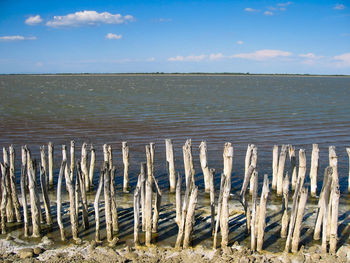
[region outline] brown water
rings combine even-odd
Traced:
[[[328,163],[328,146],[335,145],[337,150],[340,181],[342,194],[340,217],[343,223],[343,230],[349,220],[347,190],[348,160],[345,147],[350,145],[350,78],[344,77],[253,76],[171,76],[167,75],[141,76],[42,76],[20,75],[16,76],[0,76],[0,147],[14,144],[17,153],[16,166],[20,165],[20,146],[27,144],[35,157],[39,158],[39,146],[52,141],[55,146],[55,170],[57,174],[61,158],[60,145],[65,144],[69,145],[70,140],[75,140],[78,153],[83,142],[95,144],[97,156],[96,181],[98,168],[102,159],[102,144],[112,144],[114,160],[117,169],[117,185],[122,204],[121,215],[125,214],[125,229],[129,229],[132,219],[132,195],[123,195],[120,191],[122,178],[121,141],[127,141],[130,147],[130,174],[132,187],[134,186],[140,162],[145,160],[144,146],[150,142],[156,142],[155,172],[163,190],[166,194],[168,186],[165,162],[165,138],[173,139],[175,149],[176,169],[183,174],[182,146],[187,138],[192,138],[197,185],[203,191],[203,180],[199,163],[199,154],[198,147],[201,140],[207,140],[209,166],[217,170],[216,181],[217,187],[222,167],[222,150],[225,142],[231,142],[234,147],[234,161],[232,185],[232,193],[236,194],[240,188],[243,179],[244,159],[247,143],[255,143],[258,148],[258,167],[259,175],[266,173],[271,177],[272,148],[274,144],[293,144],[297,149],[302,148],[306,149],[308,167],[307,172],[308,176],[312,143],[318,143],[320,148],[319,190],[321,186],[323,171]],[[172,221],[161,215],[164,234],[159,240],[163,244],[173,244],[173,238],[177,231]],[[231,241],[238,240],[242,242],[250,241],[242,233],[245,218],[231,219]],[[199,206],[204,208],[199,216],[198,227],[195,233],[201,233],[209,227],[205,216],[208,200],[202,197]],[[271,213],[275,214],[275,222],[271,217],[268,229],[278,229],[279,213],[279,201],[271,200]],[[173,215],[173,201],[171,196],[163,199],[164,214]],[[194,240],[195,244],[208,244],[208,236]],[[279,244],[272,238],[270,250]],[[238,209],[239,205],[233,202],[232,210]],[[128,235],[124,233],[126,241]]]

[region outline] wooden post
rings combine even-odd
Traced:
[[[144,162],[143,161],[140,165],[141,184],[141,201],[142,225],[142,231],[145,231],[145,190],[146,172],[146,163]]]
[[[145,226],[146,236],[145,240],[146,246],[150,246],[151,245],[152,231],[152,186],[150,182],[150,180],[146,180],[146,184],[145,182],[146,187],[145,199]]]
[[[215,169],[211,168],[210,171],[210,176],[209,180],[210,186],[210,198],[211,216],[211,231],[212,235],[214,234],[215,226],[215,185],[214,181],[215,173]]]
[[[15,221],[14,215],[14,206],[12,198],[11,178],[11,176],[10,166],[7,148],[3,147],[3,156],[4,166],[5,164],[9,167],[9,171],[10,172],[6,173],[6,184],[8,196],[8,199],[6,207],[7,222],[9,222],[10,223]]]
[[[316,197],[317,185],[317,180],[319,161],[319,149],[318,144],[313,144],[311,160],[310,177],[311,191],[311,195],[312,197]]]
[[[178,177],[176,187],[176,218],[175,220],[178,226],[178,228],[180,228],[181,222],[181,194],[182,176],[179,174],[181,173],[178,173]]]
[[[229,217],[229,210],[228,201],[230,193],[231,187],[230,181],[225,174],[225,181],[223,195],[222,202],[222,206],[220,224],[221,234],[222,238],[221,245],[222,248],[226,248],[228,245],[228,237],[229,231],[228,227]]]
[[[114,165],[110,171],[111,181],[110,185],[111,191],[111,203],[112,221],[113,231],[115,232],[119,232],[118,214],[117,209],[117,204],[115,186],[115,172],[116,168]]]
[[[100,221],[99,204],[99,200],[101,193],[104,180],[104,174],[106,170],[103,168],[101,168],[100,173],[99,181],[97,191],[95,197],[94,204],[95,216],[96,228],[95,239],[96,243],[101,243],[100,236]]]
[[[78,227],[80,225],[79,216],[79,199],[80,201],[82,196],[79,189],[80,184],[79,181],[79,177],[77,173],[75,177],[74,187],[75,203],[76,215],[77,219],[77,223]],[[73,181],[72,182],[73,184]],[[85,185],[84,186],[85,188]]]
[[[202,141],[199,147],[200,151],[199,157],[204,179],[205,192],[210,192],[210,174],[208,165],[207,160],[207,146],[206,141]]]
[[[192,140],[188,139],[183,147],[183,153],[184,165],[185,175],[185,179],[186,185],[188,181],[189,182],[188,178],[191,177],[191,182],[194,182],[194,174],[192,174],[191,161],[191,141]],[[186,187],[187,189],[187,184]]]
[[[257,165],[257,148],[256,146],[252,144],[251,146],[252,148],[251,165],[253,165],[255,168]],[[254,187],[255,180],[252,176],[250,179],[250,193],[252,196]],[[249,170],[249,167],[248,168]]]
[[[109,157],[108,148],[107,144],[104,144],[103,147],[103,153],[104,159],[104,163],[107,163],[107,169],[109,169]]]
[[[62,193],[61,194],[62,181],[64,170],[66,165],[66,161],[63,160],[61,164],[60,170],[59,173],[57,188],[57,222],[60,230],[61,240],[64,241],[65,239],[65,235],[64,226],[62,220],[62,203],[61,199]]]
[[[187,179],[186,185],[186,189],[185,194],[183,201],[181,219],[181,223],[178,232],[175,248],[180,248],[183,240],[184,231],[185,227],[187,211],[189,202],[190,192],[193,184],[191,175]]]
[[[48,156],[49,172],[49,188],[52,189],[53,189],[54,184],[53,167],[53,161],[54,147],[51,141],[50,143],[49,141],[48,146]]]
[[[240,194],[240,201],[244,209],[246,218],[246,228],[248,234],[250,231],[250,211],[248,207],[248,203],[246,199],[246,193],[251,176],[255,169],[255,167],[251,165],[250,165],[248,170],[246,174],[245,175],[244,180]]]
[[[82,175],[84,178],[85,183],[85,187],[86,191],[89,191],[90,189],[90,183],[88,170],[87,165],[87,154],[88,156],[87,149],[87,144],[85,143],[83,143],[81,150],[81,167]]]
[[[168,173],[169,179],[170,193],[171,193],[175,192],[176,178],[175,162],[174,157],[174,151],[172,141],[171,139],[167,139],[165,140],[166,148],[166,158]]]
[[[327,176],[328,178],[326,183],[325,181],[325,186],[322,199],[323,212],[321,216],[322,216],[322,251],[323,253],[327,253],[327,238],[328,232],[327,234],[328,228],[328,217],[330,206],[329,208],[330,192],[330,188],[332,181],[333,168],[331,167],[327,167],[325,172],[327,172]],[[315,229],[315,231],[321,231],[316,229]],[[319,209],[319,213],[321,212]],[[320,200],[321,202],[321,197]]]
[[[129,147],[127,144],[127,142],[122,142],[122,152],[123,156],[124,172],[123,190],[125,193],[129,192],[129,177],[128,173],[129,169]]]
[[[300,184],[301,184],[302,187],[304,184],[305,177],[306,173],[306,158],[305,151],[304,149],[300,149],[299,152],[299,163],[298,176],[300,176],[301,180]]]
[[[46,182],[47,182],[45,174],[46,173],[44,167],[41,166],[40,169],[40,177],[41,189],[43,197],[44,209],[45,209],[46,221],[47,225],[50,226],[53,224],[51,216],[50,200],[49,197],[47,190]],[[45,157],[45,154],[44,155]]]
[[[346,148],[346,150],[348,155],[349,161],[349,168],[348,183],[348,192],[350,192],[350,147]]]
[[[329,253],[334,255],[336,253],[337,243],[338,235],[337,237],[338,225],[338,217],[339,199],[340,197],[339,182],[337,181],[333,183],[333,187],[332,191],[333,193],[331,203],[332,201],[332,209],[330,227],[330,240]]]
[[[86,178],[83,173],[81,169],[80,162],[78,161],[76,165],[77,167],[77,179],[79,183],[80,190],[81,196],[82,209],[83,221],[83,227],[86,231],[89,227],[88,210],[87,196],[86,191],[86,185],[85,180]]]
[[[252,145],[250,144],[248,144],[245,158],[245,175],[247,174],[249,167],[251,164],[252,147]]]
[[[325,195],[327,195],[327,199],[329,201],[329,196],[330,188],[332,180],[332,169],[329,165],[326,169],[325,167],[323,183],[318,203],[318,208],[314,230],[314,237],[313,235],[314,240],[318,240],[320,239],[320,235],[322,223],[325,211],[325,204],[324,200],[326,197]],[[327,206],[328,205],[328,201],[327,202]]]
[[[185,249],[189,247],[191,239],[192,239],[192,234],[195,220],[194,219],[195,208],[197,203],[198,197],[198,188],[196,185],[192,190],[189,202],[187,215],[186,216],[185,230],[183,244],[183,248]]]
[[[257,201],[257,196],[258,178],[258,174],[255,170],[253,173],[250,181],[252,186],[253,186],[252,191],[252,210],[251,229],[251,250],[254,251],[256,250],[256,240],[257,242],[256,235],[256,228],[255,228],[257,217],[256,211]],[[252,184],[252,180],[253,178],[253,182]]]
[[[228,182],[228,184],[231,190],[231,179],[233,160],[233,148],[231,144],[232,143],[226,142],[225,144],[223,153],[224,165],[223,173],[224,173]]]
[[[278,153],[279,149],[278,145],[274,145],[273,149],[273,153],[272,170],[273,171],[272,178],[272,189],[275,190],[276,190],[277,186],[277,182],[278,166]]]
[[[139,175],[138,178],[138,180],[136,188],[134,192],[134,233],[134,241],[135,247],[139,246],[140,245],[139,238],[139,228],[140,204],[140,193],[141,179],[141,175]]]
[[[298,251],[299,245],[300,235],[301,227],[303,219],[305,207],[306,205],[308,192],[308,188],[303,187],[303,188],[301,191],[300,197],[297,214],[295,225],[292,242],[292,252],[295,253]]]
[[[113,156],[112,149],[111,145],[108,145],[108,151],[107,149],[108,153],[108,157],[109,169],[111,170],[113,166]]]
[[[283,214],[282,218],[281,231],[281,236],[282,238],[286,238],[287,234],[288,224],[288,207],[289,189],[289,177],[288,172],[287,172],[284,178],[283,183],[283,197],[282,208]]]
[[[162,194],[157,181],[153,175],[153,180],[156,188],[156,192],[154,204],[153,221],[152,232],[156,233],[158,229],[158,225],[159,215],[160,211]]]
[[[31,214],[33,230],[32,236],[35,237],[40,237],[40,233],[41,229],[40,224],[40,208],[38,194],[38,190],[36,184],[34,180],[34,173],[33,165],[30,165],[30,169],[28,169],[28,177],[29,181],[28,182],[31,207]],[[27,162],[31,161],[30,152],[31,151],[27,150]]]
[[[15,151],[13,145],[10,145],[9,149],[10,159],[10,180],[12,199],[15,211],[16,217],[16,221],[18,222],[22,222],[22,220],[20,210],[20,204],[18,198],[16,183],[15,168]]]
[[[218,200],[217,213],[217,217],[216,221],[214,234],[213,241],[213,248],[216,249],[217,247],[217,236],[220,223],[221,219],[221,215],[222,207],[223,196],[225,184],[226,178],[224,174],[221,174],[220,190]]]
[[[1,162],[0,164],[2,176],[1,177],[1,190],[2,194],[1,203],[1,232],[2,234],[6,234],[7,233],[6,224],[6,209],[8,198],[8,194],[6,184],[6,177],[9,169],[7,164],[5,162],[4,166]]]
[[[187,139],[185,145],[188,150],[188,154],[189,162],[192,176],[192,180],[193,184],[195,182],[194,178],[195,172],[193,160],[192,149],[192,143],[191,139]]]
[[[261,253],[263,245],[265,230],[266,222],[266,209],[267,199],[269,191],[269,184],[268,175],[266,174],[265,173],[262,191],[260,201],[258,223],[257,232],[258,230],[257,239],[257,251]]]
[[[150,145],[151,162],[152,176],[154,173],[154,164],[155,148],[155,143],[151,142]]]
[[[152,186],[152,165],[151,150],[149,145],[146,145],[145,147],[147,163],[147,180],[149,181],[151,186]]]
[[[334,185],[339,182],[338,175],[338,168],[337,166],[338,160],[335,149],[335,146],[329,146],[329,164],[332,168],[332,183],[329,201],[328,217],[327,221],[330,222],[331,222],[332,218],[332,208],[333,210],[332,203],[335,186],[334,188]],[[328,224],[327,227],[327,240],[331,239],[330,238],[331,224]]]
[[[23,211],[24,223],[24,236],[27,237],[29,236],[29,226],[28,217],[29,219],[28,212],[28,207],[26,193],[26,165],[25,163],[23,164],[22,162],[21,173],[20,183],[21,191],[21,195]],[[24,147],[23,146],[22,149],[22,153],[24,149]]]
[[[108,168],[107,168],[104,173],[104,189],[105,209],[106,229],[107,236],[107,240],[108,242],[112,242],[113,238],[113,230],[112,221],[111,206],[111,202],[110,183],[110,173]],[[106,167],[108,167],[108,164],[106,164]]]
[[[75,142],[73,139],[70,143],[70,169],[71,181],[73,181],[74,172],[75,160]]]
[[[289,147],[289,155],[291,166],[291,185],[292,190],[294,190],[296,185],[297,178],[296,165],[296,160],[295,147],[291,145]]]
[[[91,151],[90,165],[89,170],[89,174],[90,188],[93,188],[93,183],[94,171],[96,159],[96,155],[95,150],[93,145],[91,143],[90,153]]]
[[[287,151],[287,145],[282,145],[281,151],[278,164],[277,182],[277,195],[282,195],[283,187],[283,183],[284,169],[286,157]]]
[[[64,171],[66,183],[66,187],[68,191],[70,203],[70,210],[69,208],[70,213],[70,217],[72,233],[73,239],[77,242],[81,241],[78,237],[78,227],[76,210],[75,197],[75,193],[74,189],[70,176],[67,162],[67,158],[66,154],[63,154],[63,159],[66,163],[65,168],[65,173]],[[62,152],[66,152],[66,146],[62,144]]]

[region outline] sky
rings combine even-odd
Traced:
[[[27,1],[0,0],[0,73],[89,73],[192,72],[274,73],[305,74],[350,74],[350,1],[219,1],[100,1],[78,0]]]

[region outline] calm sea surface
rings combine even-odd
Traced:
[[[348,161],[345,147],[350,145],[350,78],[344,77],[245,76],[79,76],[0,76],[0,146],[16,145],[18,166],[20,159],[20,146],[26,144],[31,148],[35,156],[39,157],[39,146],[52,141],[55,146],[55,166],[57,170],[61,158],[60,145],[75,140],[79,152],[82,142],[93,143],[97,151],[99,163],[102,158],[102,147],[104,143],[111,144],[114,152],[114,161],[121,175],[122,166],[121,157],[121,141],[127,141],[130,147],[131,168],[132,178],[138,173],[139,163],[145,160],[144,145],[150,142],[156,142],[156,174],[163,182],[166,188],[165,147],[164,139],[169,138],[173,139],[175,148],[176,167],[179,172],[183,172],[182,146],[187,138],[192,138],[194,161],[199,185],[202,185],[198,146],[201,140],[207,140],[209,166],[215,168],[219,174],[222,170],[222,153],[224,142],[233,143],[235,153],[233,175],[237,180],[233,180],[233,189],[238,189],[243,176],[244,159],[247,143],[255,143],[258,148],[258,174],[271,173],[272,149],[274,144],[293,144],[297,149],[305,147],[309,171],[312,143],[318,143],[320,147],[320,162],[321,168],[319,179],[321,183],[324,168],[328,165],[328,146],[335,145],[339,159],[339,169],[342,185],[342,190],[346,190],[346,180],[348,172]]]

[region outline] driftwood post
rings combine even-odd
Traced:
[[[251,146],[252,148],[251,163],[249,164],[255,167],[257,167],[257,148],[256,146],[252,144]],[[255,186],[254,187],[255,180],[252,176],[250,179],[250,192],[251,196],[253,194],[253,190]],[[249,167],[248,168],[249,170]]]
[[[134,215],[134,241],[135,247],[139,246],[140,245],[139,238],[139,226],[140,208],[140,193],[141,179],[141,175],[139,175],[138,178],[138,180],[136,188],[134,192]]]
[[[178,226],[179,229],[182,221],[181,216],[181,193],[182,177],[180,173],[178,173],[178,176],[176,188],[176,218],[175,220]]]
[[[48,157],[49,173],[49,188],[52,189],[53,189],[54,184],[53,171],[53,161],[54,147],[51,141],[50,143],[49,141],[48,146]]]
[[[29,236],[29,223],[28,221],[29,217],[28,212],[28,208],[26,192],[26,188],[27,182],[26,184],[27,178],[27,172],[26,168],[27,158],[26,148],[22,146],[21,148],[22,154],[22,159],[21,176],[20,180],[21,194],[23,211],[24,229],[24,236],[27,237]]]
[[[127,142],[122,142],[122,152],[123,156],[124,172],[123,190],[124,192],[128,192],[129,190],[129,177],[128,173],[129,169],[129,147],[127,144]]]
[[[278,153],[279,149],[278,145],[274,145],[273,149],[273,153],[272,170],[273,171],[272,178],[272,189],[275,190],[276,190],[277,186],[277,182],[278,166]]]
[[[107,240],[108,242],[112,242],[113,236],[112,215],[111,210],[111,202],[110,183],[110,173],[108,168],[107,167],[104,173],[104,190],[105,210],[106,230],[107,236]],[[108,165],[105,166],[108,167]]]
[[[194,218],[195,208],[197,203],[198,195],[198,187],[196,186],[194,187],[193,187],[190,198],[188,207],[188,211],[186,215],[185,231],[184,235],[183,246],[185,249],[189,247],[191,239],[192,239],[192,235],[194,224]]]
[[[10,172],[6,173],[6,179],[5,177],[6,182],[6,186],[8,195],[7,199],[8,197],[6,208],[7,222],[13,222],[15,221],[14,216],[14,203],[12,197],[11,179],[11,175],[9,159],[7,148],[3,147],[3,159],[4,165],[6,165],[8,167],[9,171]]]
[[[287,234],[288,224],[288,207],[289,189],[289,177],[288,172],[287,172],[284,178],[283,183],[283,193],[282,212],[283,212],[281,228],[281,236],[282,238],[286,238]]]
[[[64,241],[65,239],[65,235],[64,226],[62,220],[62,198],[61,200],[62,192],[61,194],[62,181],[64,170],[66,165],[66,161],[62,161],[59,173],[57,188],[57,222],[60,230],[61,240]]]
[[[258,231],[257,238],[257,251],[260,252],[262,251],[266,222],[266,207],[269,190],[269,184],[268,175],[266,174],[265,173],[262,191],[260,201],[259,211],[257,233]]]
[[[293,234],[292,243],[292,252],[295,253],[298,251],[299,246],[300,234],[302,222],[304,214],[304,212],[307,200],[308,190],[307,188],[303,187],[303,188],[301,191],[300,197],[297,214],[294,230]]]
[[[113,156],[112,149],[111,145],[108,145],[108,150],[107,148],[108,155],[108,159],[109,169],[112,169],[113,165]]]
[[[215,173],[215,169],[211,168],[210,171],[210,176],[209,180],[210,184],[210,198],[211,216],[211,231],[212,235],[214,234],[215,226],[215,186],[214,181]]]
[[[346,150],[348,155],[349,161],[349,168],[348,183],[348,192],[350,192],[350,147],[346,148]]]
[[[317,180],[319,161],[319,149],[318,144],[313,144],[312,151],[311,160],[310,177],[311,191],[311,195],[312,197],[316,197],[317,185]]]
[[[252,145],[250,144],[248,144],[245,158],[245,175],[247,174],[249,167],[251,164],[252,147]]]
[[[191,141],[192,140],[188,139],[183,147],[183,154],[184,164],[185,176],[185,180],[186,184],[191,181],[192,182],[194,182],[194,174],[191,172],[193,171],[192,166],[191,159],[192,161],[192,152],[191,154],[192,149],[191,145]],[[191,179],[189,182],[188,178],[191,177]],[[186,186],[187,188],[187,185]]]
[[[147,179],[150,183],[151,187],[153,182],[152,173],[152,163],[151,150],[149,145],[146,145],[145,148],[146,153],[147,167]]]
[[[6,184],[6,178],[8,170],[8,168],[7,164],[4,164],[0,163],[2,176],[1,177],[1,190],[2,194],[1,203],[1,232],[2,234],[6,234],[7,233],[6,224],[6,207],[8,199],[8,194]]]
[[[217,247],[217,236],[221,219],[221,215],[222,205],[223,195],[225,184],[226,179],[224,174],[221,174],[220,190],[218,199],[217,212],[217,217],[215,225],[214,235],[213,240],[213,248],[216,249]]]
[[[73,139],[70,143],[70,170],[71,180],[73,181],[74,172],[75,160],[75,142]]]
[[[248,203],[246,197],[246,193],[248,186],[251,177],[253,172],[254,172],[255,168],[254,166],[250,165],[248,171],[245,175],[242,187],[240,194],[240,201],[244,209],[246,218],[246,229],[248,234],[250,231],[250,211],[248,205]]]
[[[154,176],[153,175],[154,185],[155,183],[156,192],[154,204],[153,221],[152,232],[156,233],[158,229],[158,223],[160,210],[161,204],[162,193],[158,185],[158,183]]]
[[[277,195],[282,195],[283,187],[283,183],[284,169],[286,157],[287,151],[287,145],[282,145],[282,146],[279,159],[278,165],[277,182]]]
[[[210,173],[207,161],[207,146],[206,141],[202,141],[199,147],[200,152],[199,157],[204,179],[205,192],[210,192]]]
[[[289,155],[291,166],[291,185],[292,190],[294,190],[296,185],[297,178],[296,165],[296,160],[295,147],[291,145],[289,147]]]
[[[168,173],[169,179],[170,193],[171,193],[175,192],[176,182],[175,159],[174,161],[174,151],[172,141],[171,139],[167,139],[165,140],[166,150],[166,158]]]
[[[96,224],[96,228],[95,239],[96,243],[101,243],[100,236],[100,221],[99,204],[99,200],[101,193],[104,181],[104,174],[106,170],[102,168],[101,167],[99,181],[97,190],[94,201],[95,219]]]
[[[331,254],[335,254],[336,252],[337,243],[338,235],[337,237],[338,225],[338,216],[339,200],[340,196],[339,183],[335,182],[333,186],[333,190],[332,191],[333,193],[331,203],[332,201],[332,210],[330,226],[330,240],[329,253]]]
[[[96,155],[95,150],[93,145],[91,144],[90,152],[91,152],[89,172],[89,176],[90,186],[92,189],[93,185],[94,169],[95,169]]]
[[[87,154],[88,156],[87,148],[87,144],[85,143],[83,143],[81,150],[81,167],[82,175],[84,178],[85,183],[85,187],[86,191],[89,191],[90,189],[90,183],[88,171],[87,164]]]
[[[141,184],[141,205],[142,223],[142,231],[145,231],[145,190],[146,172],[146,163],[144,162],[143,161],[140,165]]]
[[[257,242],[256,235],[256,229],[255,227],[257,219],[257,200],[258,174],[256,171],[254,171],[251,178],[250,183],[251,181],[253,188],[251,189],[252,191],[252,206],[251,229],[251,250],[254,251],[256,250],[256,240]],[[252,184],[252,178],[254,181]]]
[[[85,181],[86,177],[83,174],[80,165],[79,160],[76,165],[77,165],[77,176],[76,180],[78,180],[80,189],[81,197],[82,208],[83,222],[83,227],[86,231],[89,227],[88,210],[87,196],[86,191],[86,186]]]
[[[51,226],[53,224],[51,216],[50,200],[49,197],[47,190],[46,182],[47,182],[45,174],[45,170],[41,165],[40,170],[40,180],[42,193],[43,197],[45,213],[46,217],[46,222],[48,226]]]
[[[10,161],[10,180],[12,199],[15,211],[16,217],[16,221],[18,222],[22,222],[22,220],[20,210],[20,204],[18,198],[16,183],[15,168],[15,151],[13,145],[10,145],[9,149]]]
[[[145,195],[145,229],[146,233],[145,242],[146,246],[150,246],[151,245],[152,231],[152,186],[150,182],[150,180],[146,180],[145,184],[146,188]]]
[[[111,181],[110,185],[111,197],[111,205],[112,219],[113,231],[115,232],[119,232],[118,214],[117,209],[117,204],[115,188],[115,172],[116,168],[114,165],[110,171]]]

